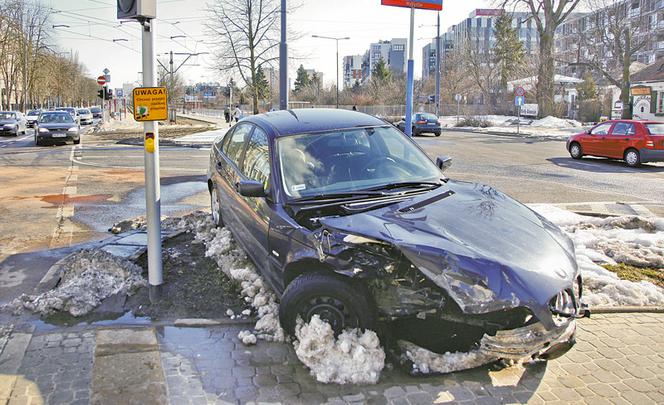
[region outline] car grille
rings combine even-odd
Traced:
[[[550,300],[549,305],[550,309],[554,315],[565,318],[574,317],[579,313],[581,305],[582,289],[582,280],[580,275],[574,281],[571,288],[565,289],[560,291]]]

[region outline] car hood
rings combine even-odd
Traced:
[[[397,248],[426,276],[449,294],[465,313],[482,313],[520,306],[527,306],[540,318],[552,318],[548,306],[549,300],[562,289],[570,288],[578,272],[573,243],[553,224],[527,207],[493,188],[485,185],[449,180],[447,185],[423,195],[381,208],[346,216],[324,218],[319,220],[325,229],[366,237],[390,244]]]
[[[2,119],[4,120],[0,120],[0,125],[11,124],[17,124],[17,120],[13,119]]]
[[[72,127],[77,127],[76,123],[40,123],[37,125],[41,128],[45,128],[50,130],[55,129],[68,129]]]

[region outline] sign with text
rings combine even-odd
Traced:
[[[404,0],[381,0],[381,5],[391,6],[411,8],[433,10],[442,10],[442,0],[424,0],[420,1]]]
[[[651,88],[646,86],[636,86],[631,88],[631,95],[634,96],[646,96],[651,94]]]
[[[164,87],[138,87],[133,89],[133,95],[134,117],[135,121],[160,121],[168,119],[167,96],[167,89]]]

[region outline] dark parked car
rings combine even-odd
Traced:
[[[17,136],[20,134],[25,134],[27,129],[27,122],[25,118],[21,112],[15,111],[0,111],[0,134],[7,134]]]
[[[575,318],[587,315],[581,302],[582,286],[572,242],[559,228],[525,206],[489,186],[447,179],[442,172],[451,161],[440,156],[435,165],[413,140],[383,121],[362,113],[341,110],[303,109],[267,113],[246,117],[215,142],[211,152],[208,176],[213,221],[228,227],[280,298],[280,321],[285,330],[292,335],[298,315],[307,322],[315,313],[330,324],[337,333],[344,328],[357,327],[377,330],[386,344],[401,338],[435,351],[464,350],[479,346],[497,358],[556,357],[574,344]]]
[[[47,141],[51,143],[71,141],[75,144],[80,144],[80,126],[67,111],[48,111],[41,114],[35,128],[35,144],[39,146],[45,144]]]
[[[431,133],[436,136],[440,136],[442,131],[442,127],[436,115],[428,113],[417,113],[413,115],[412,124],[412,136],[416,136],[425,133]],[[405,118],[402,118],[402,120],[398,122],[396,126],[403,132],[405,132]]]
[[[102,109],[99,107],[95,107],[92,107],[89,109],[92,114],[94,119],[101,119],[102,117]]]

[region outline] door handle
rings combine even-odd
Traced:
[[[624,140],[629,141],[630,138],[624,138]]]

